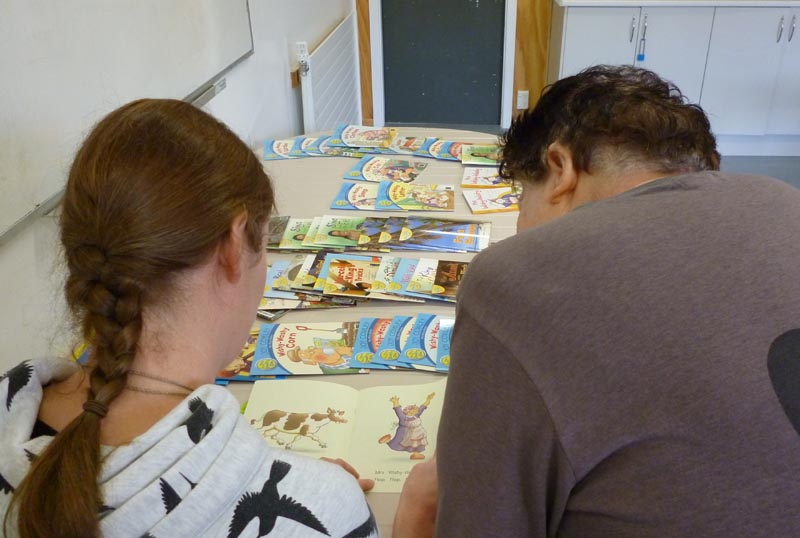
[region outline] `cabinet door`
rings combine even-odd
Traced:
[[[625,64],[632,65],[634,60],[634,52],[637,40],[638,23],[640,8],[570,7],[566,9],[564,37],[560,74],[560,78],[572,75],[589,66],[600,64]]]
[[[800,9],[792,9],[786,11],[784,31],[781,41],[783,45],[780,63],[773,93],[767,130],[767,134],[790,135],[800,135]]]
[[[777,40],[781,17],[786,15],[786,8],[752,8],[718,7],[714,20],[702,93],[700,103],[709,115],[713,131],[718,134],[762,135],[766,133],[772,96],[779,65],[782,45]]]
[[[641,9],[641,17],[637,47],[635,65],[652,70],[661,76],[673,82],[692,103],[699,103],[714,14],[714,7],[666,7],[660,8],[646,7]]]

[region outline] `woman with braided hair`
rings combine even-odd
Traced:
[[[256,156],[224,125],[187,103],[169,100],[139,100],[119,108],[98,123],[78,151],[68,176],[60,224],[67,270],[66,300],[92,350],[88,366],[81,368],[62,360],[25,361],[0,379],[0,513],[4,513],[3,535],[24,537],[219,536],[280,536],[377,536],[376,525],[357,481],[339,466],[270,448],[240,417],[238,403],[226,389],[211,385],[215,374],[235,357],[246,339],[260,298],[266,270],[262,237],[274,201],[271,184]]]

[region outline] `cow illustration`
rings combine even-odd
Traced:
[[[321,429],[330,423],[348,423],[347,419],[343,418],[344,411],[328,408],[326,413],[297,413],[274,409],[267,412],[259,419],[251,419],[251,424],[265,437],[273,440],[280,446],[291,449],[296,441],[303,437],[309,438],[317,443],[321,449],[328,447],[318,436]]]

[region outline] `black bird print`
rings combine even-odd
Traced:
[[[139,538],[155,538],[154,536],[149,533],[146,533]]]
[[[291,468],[291,464],[276,459],[272,464],[269,477],[263,486],[261,492],[249,492],[244,494],[237,504],[229,528],[228,538],[238,537],[248,525],[252,519],[259,518],[259,538],[268,535],[273,529],[278,517],[288,518],[328,536],[328,531],[312,512],[300,503],[285,495],[279,495],[277,485],[285,477]]]
[[[185,480],[190,484],[190,488],[193,489],[198,484],[194,482],[193,482],[186,477],[183,473],[179,473],[184,479]]]
[[[0,382],[7,378],[9,382],[6,403],[7,410],[10,410],[11,403],[17,393],[28,383],[32,376],[34,368],[27,360],[9,370],[6,374],[0,376]]]
[[[192,441],[196,444],[202,439],[203,435],[208,433],[212,428],[211,422],[213,417],[214,411],[208,408],[203,400],[198,397],[196,397],[187,402],[192,414],[184,424],[187,428],[188,435]]]
[[[26,457],[30,463],[34,463],[32,462],[37,458],[37,454],[36,454],[31,451],[27,449],[23,449]]]
[[[5,494],[9,494],[14,492],[14,487],[4,478],[2,474],[0,474],[0,492],[1,492]]]
[[[102,519],[108,515],[116,509],[102,503],[98,510],[98,519]]]
[[[366,538],[372,535],[377,535],[377,524],[374,515],[369,508],[369,515],[367,520],[356,528],[346,534],[343,538]]]
[[[182,499],[171,486],[171,485],[162,478],[160,480],[160,484],[162,495],[162,500],[164,504],[166,512],[169,513],[180,503]]]

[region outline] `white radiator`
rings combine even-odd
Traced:
[[[308,54],[306,42],[298,42],[296,46],[301,78],[304,129],[305,133],[333,129],[340,124],[362,124],[359,71],[358,42],[356,15],[353,11],[331,32],[315,50]]]

